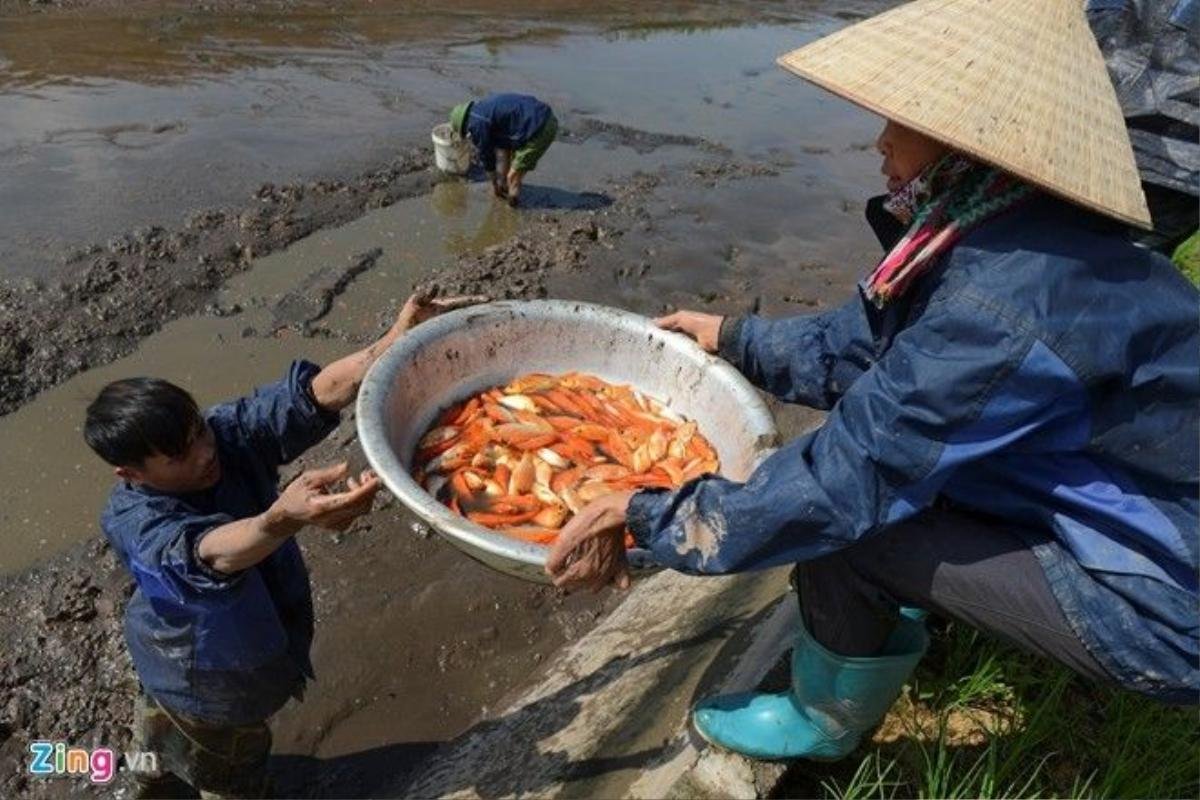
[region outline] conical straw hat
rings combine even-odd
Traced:
[[[779,65],[857,104],[1005,170],[1062,197],[1125,222],[1149,228],[1150,219],[1121,110],[1098,47],[1084,17],[1081,0],[917,0],[847,28],[779,58]]]

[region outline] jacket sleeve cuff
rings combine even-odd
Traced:
[[[637,546],[650,551],[652,547],[656,524],[666,510],[669,503],[670,494],[666,489],[657,488],[642,490],[633,495],[629,503],[626,514],[626,522]]]
[[[718,336],[718,356],[736,366],[740,366],[741,354],[740,342],[743,329],[749,317],[743,315],[735,317],[725,317],[721,323]]]
[[[312,381],[321,370],[320,366],[305,360],[295,360],[290,368],[288,377],[293,404],[308,425],[322,432],[321,437],[327,434],[340,423],[341,416],[339,411],[326,409],[318,404],[312,389]]]
[[[218,528],[234,521],[228,514],[219,513],[205,516],[184,518],[175,523],[178,527],[173,530],[168,526],[159,534],[171,537],[162,551],[161,560],[163,571],[174,575],[173,580],[182,582],[193,590],[202,592],[226,589],[238,583],[245,572],[225,573],[211,567],[200,557],[199,550],[201,541]]]
[[[205,588],[221,588],[239,579],[244,572],[226,573],[209,566],[200,556],[199,549],[202,540],[216,529],[215,527],[204,531],[195,537],[190,549],[191,565],[199,575],[206,579],[209,585]]]

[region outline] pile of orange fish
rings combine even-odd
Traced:
[[[489,389],[446,410],[418,443],[413,476],[433,496],[476,523],[518,539],[550,545],[566,521],[588,503],[611,492],[652,487],[674,488],[704,474],[718,472],[718,458],[693,421],[685,421],[661,403],[628,386],[610,384],[588,374],[570,373],[559,376],[538,373],[522,376],[504,387]]]

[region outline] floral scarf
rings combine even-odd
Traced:
[[[913,282],[947,252],[974,226],[1015,206],[1032,193],[1032,187],[1011,175],[953,152],[943,157],[889,197],[884,204],[884,208],[909,227],[905,234],[875,268],[866,284],[867,298],[880,307],[905,292]]]

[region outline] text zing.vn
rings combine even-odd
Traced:
[[[61,742],[38,741],[30,743],[29,748],[32,756],[28,770],[30,774],[43,776],[66,775],[86,775],[92,783],[107,784],[112,780],[117,770],[117,763],[114,751],[108,748],[89,749],[68,746]],[[152,752],[130,752],[124,754],[124,761],[130,771],[153,773],[158,771],[157,754]]]

